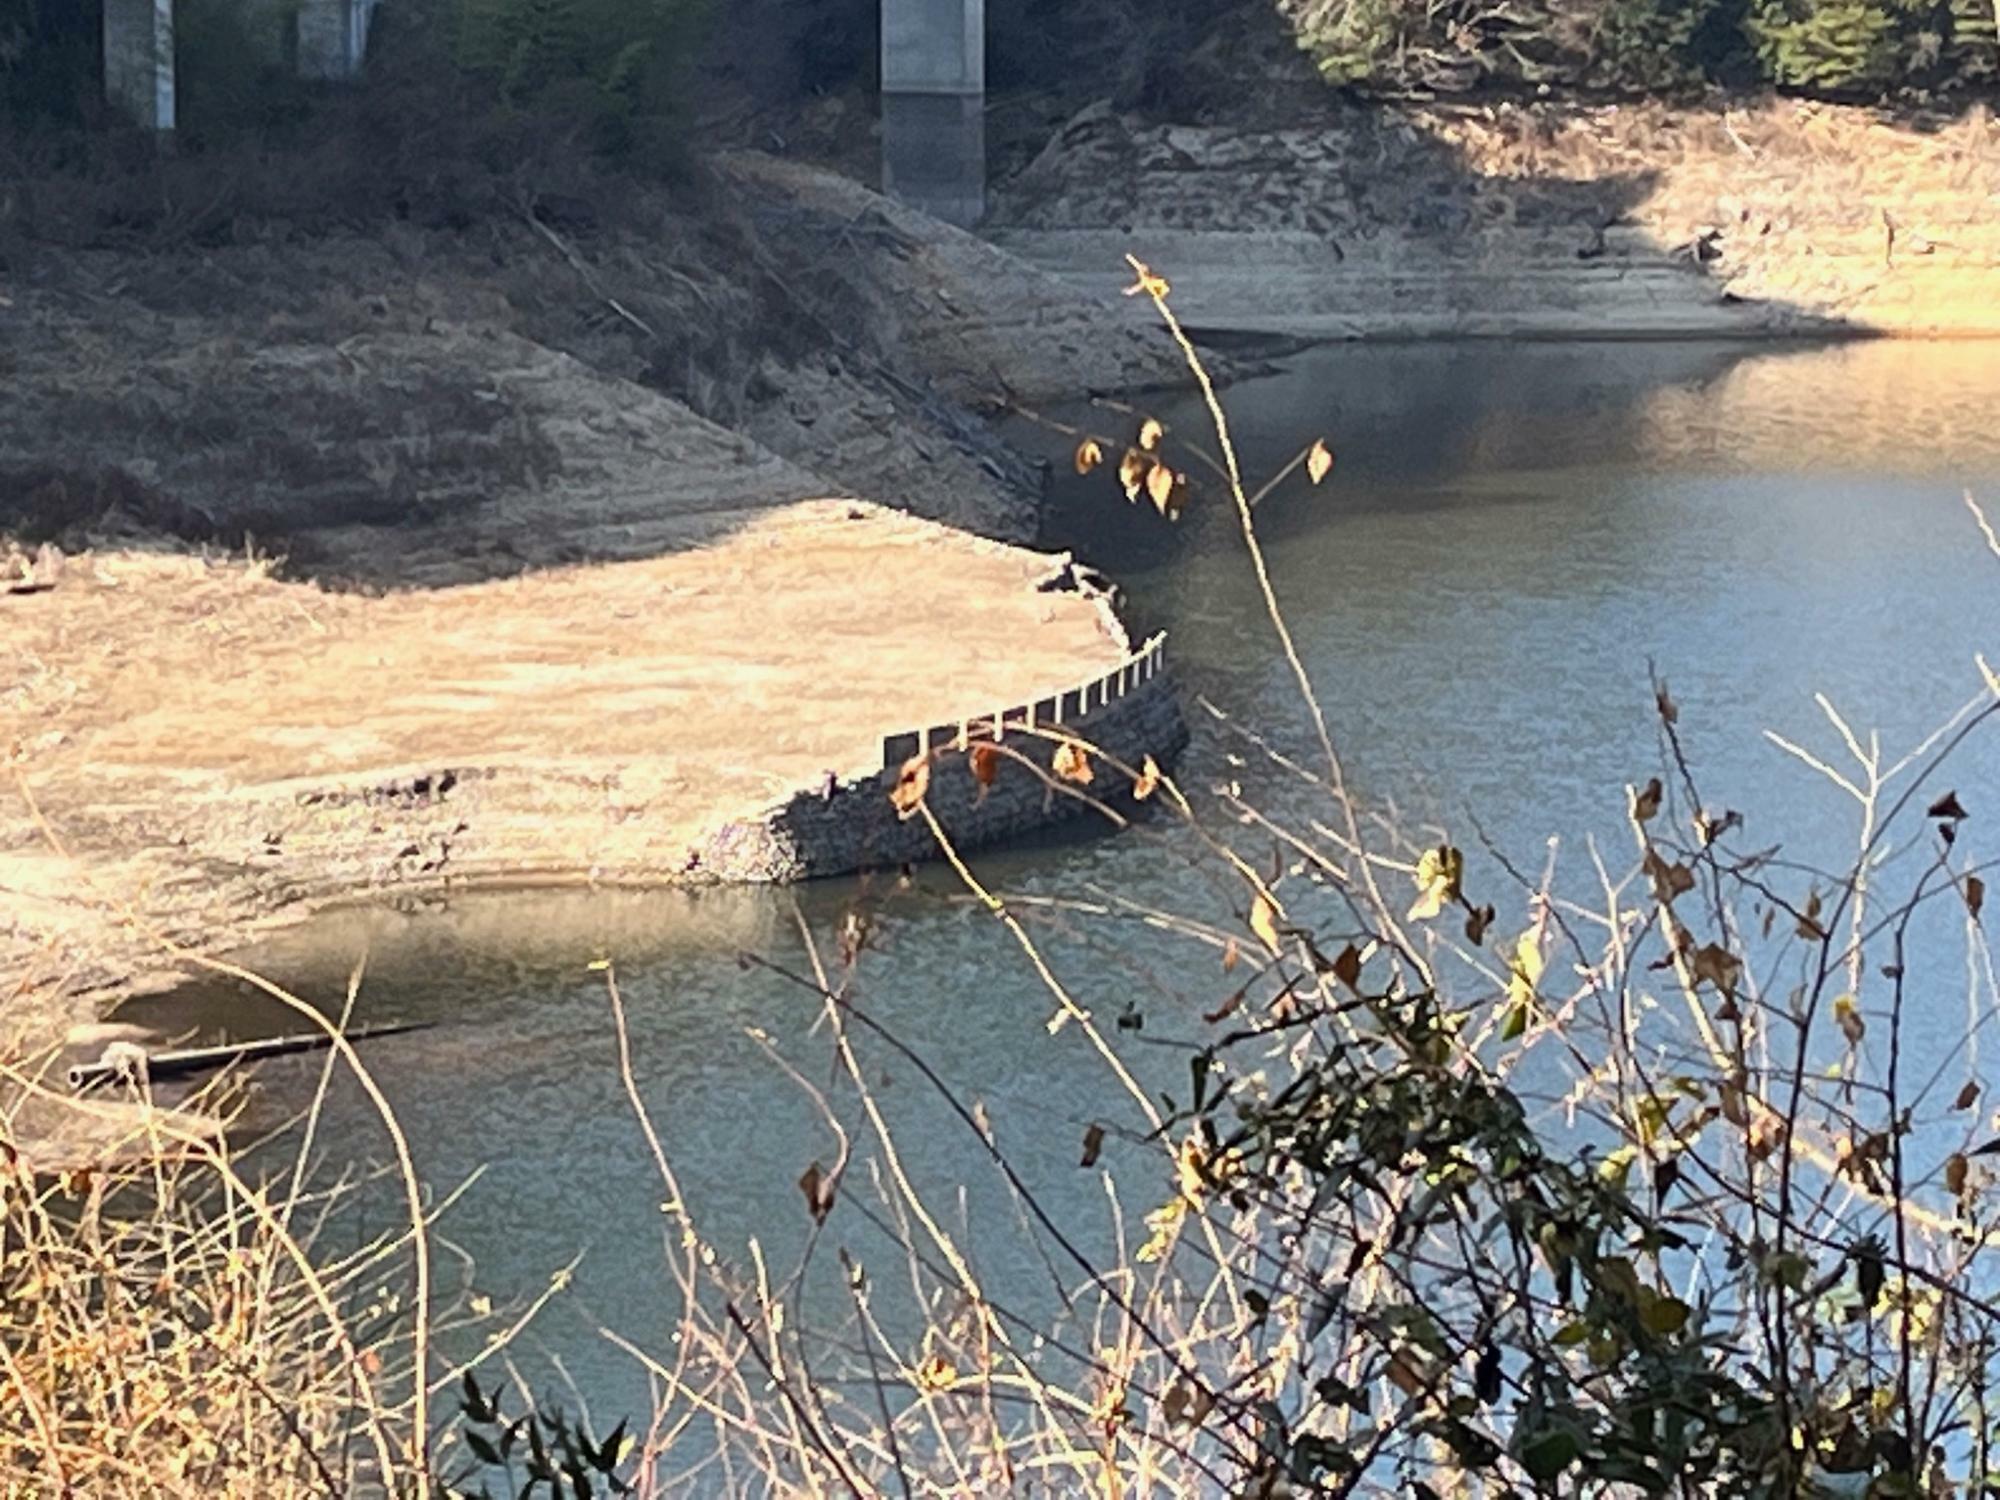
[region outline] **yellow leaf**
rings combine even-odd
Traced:
[[[1146,490],[1161,515],[1168,514],[1176,483],[1176,475],[1165,463],[1155,463],[1146,476]]]
[[[1843,994],[1835,998],[1833,1005],[1833,1014],[1837,1024],[1850,1045],[1859,1045],[1866,1033],[1866,1024],[1854,996],[1850,994]]]
[[[1087,754],[1078,742],[1066,740],[1056,748],[1052,762],[1052,769],[1057,776],[1074,783],[1088,785],[1094,780],[1094,773]]]
[[[1158,300],[1164,300],[1170,293],[1169,283],[1136,258],[1128,255],[1127,260],[1137,279],[1135,284],[1125,289],[1125,295],[1130,296],[1143,294]]]
[[[956,1371],[942,1356],[934,1354],[922,1362],[914,1371],[915,1382],[920,1390],[939,1391],[949,1389],[956,1381]]]
[[[1524,1015],[1535,999],[1536,987],[1545,968],[1538,931],[1531,928],[1518,937],[1511,960],[1507,996],[1508,1004]]]
[[[1144,801],[1151,797],[1158,788],[1161,780],[1161,772],[1153,757],[1149,753],[1144,758],[1139,776],[1134,781],[1132,791],[1135,800]]]
[[[1306,467],[1310,481],[1314,485],[1321,483],[1334,466],[1334,455],[1322,438],[1314,442],[1306,457]]]
[[[1145,1223],[1151,1232],[1149,1238],[1135,1253],[1135,1259],[1141,1263],[1153,1263],[1159,1261],[1168,1253],[1176,1239],[1187,1212],[1188,1204],[1185,1198],[1177,1197],[1169,1203],[1147,1215]]]
[[[1282,938],[1277,926],[1278,909],[1270,898],[1260,891],[1254,897],[1248,920],[1252,931],[1274,956],[1282,952]]]
[[[1147,417],[1140,427],[1137,439],[1138,445],[1141,449],[1150,452],[1156,450],[1164,434],[1164,427],[1155,419]]]
[[[914,816],[922,805],[927,794],[930,775],[930,762],[927,754],[919,754],[906,761],[900,770],[897,781],[890,793],[890,798],[900,817],[905,820]]]
[[[1239,948],[1235,937],[1229,937],[1225,943],[1221,960],[1224,971],[1229,972],[1237,966],[1240,958]]]
[[[1184,1200],[1198,1209],[1206,1199],[1210,1184],[1207,1169],[1207,1152],[1195,1133],[1191,1132],[1182,1142],[1176,1157],[1176,1179]]]
[[[1094,438],[1084,438],[1074,451],[1074,465],[1077,475],[1087,475],[1101,464],[1104,456],[1101,445]]]
[[[1425,850],[1414,876],[1420,894],[1407,915],[1410,920],[1428,919],[1439,914],[1446,902],[1457,899],[1463,870],[1462,853],[1448,844]]]

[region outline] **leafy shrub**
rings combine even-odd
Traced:
[[[1830,94],[1948,87],[1990,79],[1998,66],[1991,9],[1979,0],[1754,0],[1746,9],[1727,0],[1532,0],[1499,8],[1461,0],[1415,5],[1406,0],[1276,0],[1299,43],[1330,81],[1388,90],[1548,84],[1659,92],[1719,83],[1767,82],[1791,89]]]
[[[90,116],[98,86],[96,32],[87,8],[43,0],[0,0],[0,119],[17,124],[35,121],[52,121],[74,125]]]

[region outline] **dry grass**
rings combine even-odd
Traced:
[[[337,1255],[316,1237],[343,1194],[246,1181],[214,1139],[157,1110],[140,1122],[127,1146],[147,1162],[37,1176],[0,1133],[0,1357],[8,1398],[0,1410],[0,1489],[9,1494],[281,1496],[367,1493],[410,1474],[412,1350],[407,1336],[363,1331],[397,1326],[408,1245],[401,1236]]]

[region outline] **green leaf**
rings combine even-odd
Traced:
[[[1686,1324],[1690,1315],[1690,1309],[1685,1303],[1671,1296],[1656,1296],[1647,1301],[1640,1312],[1641,1324],[1650,1333],[1664,1337],[1679,1333]]]
[[[1522,1465],[1538,1483],[1552,1482],[1580,1456],[1581,1448],[1576,1436],[1566,1429],[1554,1428],[1536,1435],[1523,1444],[1520,1457]]]
[[[1552,1341],[1557,1347],[1566,1348],[1575,1347],[1584,1343],[1590,1338],[1592,1330],[1588,1320],[1578,1319],[1567,1324],[1555,1334]]]

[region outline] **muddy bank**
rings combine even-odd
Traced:
[[[1178,310],[1194,327],[1330,337],[1535,336],[1629,337],[1854,333],[1942,336],[2000,334],[2000,134],[1983,105],[1936,119],[1789,99],[1683,108],[1660,103],[1366,106],[1329,99],[1316,112],[1295,111],[1283,127],[1254,119],[1195,125],[1145,122],[1096,105],[1073,117],[1027,166],[997,188],[986,232],[995,243],[1103,298],[1117,289],[1121,253],[1134,250],[1175,280]]]

